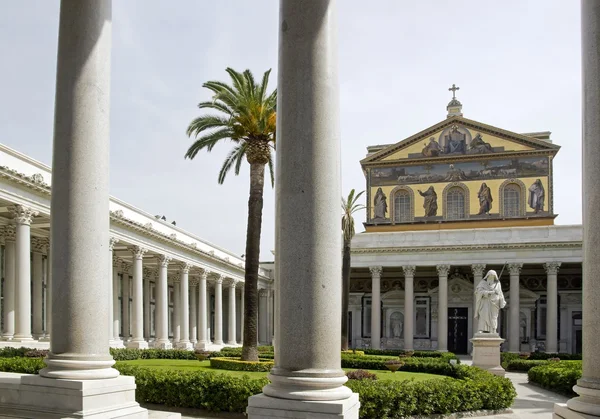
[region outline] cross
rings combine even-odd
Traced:
[[[455,84],[453,84],[451,88],[448,89],[448,90],[453,92],[453,99],[455,99],[455,92],[461,88],[455,86]]]

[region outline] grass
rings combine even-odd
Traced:
[[[119,363],[138,366],[146,368],[193,371],[216,372],[228,375],[236,376],[240,377],[246,375],[252,378],[261,378],[266,376],[267,372],[257,372],[235,371],[216,369],[211,368],[208,360],[199,362],[195,360],[177,360],[155,359],[140,359],[142,360],[124,361],[120,361]],[[421,381],[431,379],[445,379],[446,377],[438,375],[422,373],[415,373],[400,371],[393,373],[390,371],[368,370],[368,371],[376,374],[379,380],[394,380],[399,381],[413,379],[417,381]],[[352,369],[343,369],[349,371]]]

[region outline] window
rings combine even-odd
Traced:
[[[447,219],[454,220],[461,219],[465,218],[465,194],[462,188],[458,187],[452,187],[447,193]]]
[[[521,193],[521,188],[516,184],[512,183],[505,186],[503,190],[503,215],[506,217],[513,217],[521,215],[520,206],[521,208],[521,201],[520,197]]]
[[[416,297],[415,299],[414,324],[415,324],[414,335],[417,338],[430,338],[430,301],[429,297]]]
[[[537,302],[537,339],[542,339],[542,340],[546,338],[546,328],[547,306],[547,300],[545,296],[542,296]]]
[[[394,222],[408,222],[412,221],[411,206],[411,196],[409,191],[402,189],[395,193],[394,198]]]

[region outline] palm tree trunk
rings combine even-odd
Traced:
[[[264,178],[265,164],[253,163],[250,166],[250,191],[248,205],[248,216],[246,242],[245,265],[244,309],[244,332],[242,354],[242,360],[249,361],[258,361],[257,337],[258,325],[258,275],[260,251],[260,244],[262,221]]]
[[[348,350],[348,338],[349,334],[348,327],[348,313],[349,303],[350,281],[351,255],[350,250],[350,241],[344,240],[343,250],[342,279],[342,323],[341,350]]]

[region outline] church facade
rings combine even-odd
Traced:
[[[546,351],[551,352],[581,352],[581,294],[582,230],[580,225],[566,226],[554,225],[552,163],[560,148],[551,142],[549,132],[520,134],[464,118],[461,104],[454,96],[447,108],[448,114],[446,119],[395,144],[371,146],[361,164],[366,179],[367,213],[365,232],[355,236],[352,243],[351,295],[348,317],[351,332],[350,343],[353,347],[435,349],[466,353],[471,351],[470,340],[477,328],[474,306],[474,287],[491,268],[498,273],[507,302],[499,317],[499,334],[506,340],[502,349],[514,352]]]

